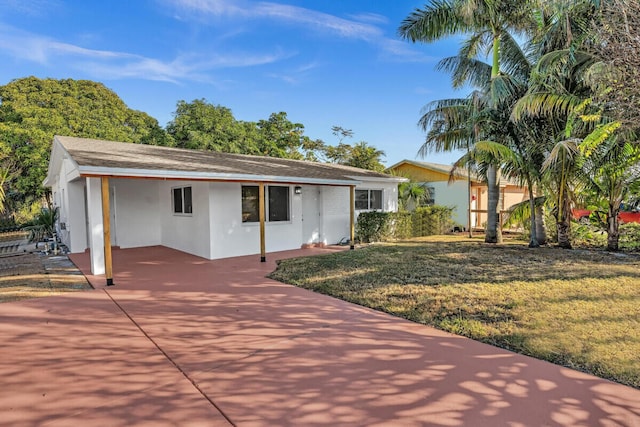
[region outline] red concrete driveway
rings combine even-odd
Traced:
[[[269,254],[269,263],[260,264],[256,256],[210,261],[162,247],[114,251],[115,287],[75,294],[0,305],[1,338],[0,363],[0,425],[13,426],[211,426],[222,425],[254,426],[394,426],[640,426],[640,391],[463,338],[264,278],[275,266],[273,259],[324,252],[318,249]],[[88,270],[88,255],[72,256],[83,272]],[[87,276],[101,287],[105,278]]]

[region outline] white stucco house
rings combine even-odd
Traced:
[[[209,259],[248,255],[294,249],[311,244],[333,244],[351,237],[354,219],[362,210],[397,211],[397,184],[405,179],[371,171],[336,165],[284,159],[180,149],[70,137],[55,136],[45,185],[51,188],[55,206],[59,207],[58,236],[73,254],[90,249],[93,274],[109,274],[110,252],[112,246],[127,248],[161,245]]]

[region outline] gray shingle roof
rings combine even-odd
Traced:
[[[128,171],[131,176],[176,177],[202,179],[248,180],[253,178],[270,181],[309,182],[347,184],[360,180],[387,179],[398,181],[397,177],[362,169],[345,166],[287,159],[174,148],[61,136],[56,136],[53,143],[58,142],[67,151],[82,175],[105,175],[126,176]]]

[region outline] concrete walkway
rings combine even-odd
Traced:
[[[571,370],[509,352],[264,278],[275,266],[274,259],[327,252],[318,248],[267,255],[269,262],[261,264],[256,256],[210,261],[162,247],[114,251],[115,287],[61,296],[0,305],[0,426],[225,426],[359,426],[640,426],[640,391]],[[78,266],[87,272],[88,255],[72,256]],[[87,276],[99,288],[105,278]]]

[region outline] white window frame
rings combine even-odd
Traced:
[[[292,216],[292,198],[291,194],[292,190],[291,186],[287,185],[265,185],[265,222],[273,224],[290,224]],[[281,187],[287,189],[287,220],[271,220],[270,217],[270,200],[269,202],[270,188],[273,187]],[[259,188],[258,185],[251,184],[241,185],[241,205],[243,200],[242,193],[242,188],[247,187],[252,187]],[[251,221],[245,221],[241,218],[242,224],[249,225],[254,225],[259,223],[259,220]],[[243,213],[241,211],[241,216]],[[258,215],[259,218],[259,212]]]
[[[354,206],[355,210],[360,211],[384,211],[384,190],[379,188],[367,189],[369,188],[355,188],[356,196],[354,202]],[[367,208],[358,208],[357,205],[358,200],[357,197],[357,191],[367,191]],[[374,191],[380,191],[380,207],[376,208],[372,207],[372,201],[371,192]]]
[[[180,186],[171,188],[172,212],[174,216],[193,216],[193,187],[189,185],[187,186]],[[176,190],[180,190],[180,211],[176,211]],[[187,202],[185,189],[189,188],[189,195],[190,193],[189,202],[191,203],[185,203]],[[188,213],[186,207],[190,207]]]

